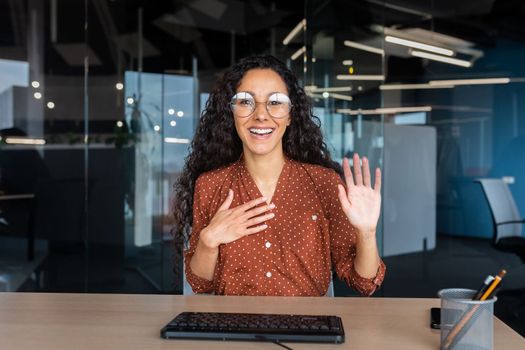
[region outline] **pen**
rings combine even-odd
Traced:
[[[493,280],[495,279],[492,275],[488,275],[476,293],[473,297],[472,300],[480,300],[481,297],[488,288]]]
[[[447,336],[445,340],[444,349],[448,349],[456,342],[458,338],[460,333],[471,319],[477,310],[478,310],[480,306],[479,304],[474,306],[469,310],[465,314],[453,328]],[[505,275],[507,270],[502,269],[490,284],[479,300],[482,301],[486,300],[490,296],[492,296],[492,293],[497,286]]]
[[[505,276],[506,272],[506,270],[502,269],[498,274],[487,289],[480,299],[481,301],[485,300],[489,297],[496,287],[501,281],[504,276]]]

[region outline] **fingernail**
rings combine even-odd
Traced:
[[[272,203],[269,205],[270,209],[274,209],[276,207],[275,204]]]
[[[276,215],[274,213],[270,213],[270,217],[272,218]]]

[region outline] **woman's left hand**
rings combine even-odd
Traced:
[[[353,166],[354,174],[351,172],[348,159],[344,157],[343,164],[346,186],[346,191],[343,185],[338,185],[339,194],[339,198],[344,212],[352,226],[356,229],[360,238],[365,239],[375,238],[376,229],[380,213],[381,203],[381,172],[378,167],[375,171],[375,180],[374,187],[371,186],[371,177],[368,158],[362,157],[362,166],[361,168],[359,156],[356,152],[353,157]]]

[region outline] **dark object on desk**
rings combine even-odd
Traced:
[[[161,330],[161,337],[168,339],[233,340],[254,341],[289,342],[343,343],[345,338],[342,320],[336,316],[302,315],[260,314],[234,313],[182,312]]]
[[[440,329],[441,319],[441,310],[440,308],[432,307],[430,311],[430,327],[433,329]]]
[[[433,329],[440,329],[441,327],[441,308],[437,307],[434,307],[430,309],[430,327]],[[458,315],[462,314],[460,310],[448,310],[448,312],[452,312],[457,314]],[[448,326],[451,327],[450,323]],[[457,316],[452,316],[455,317]]]

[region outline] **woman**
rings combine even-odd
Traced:
[[[380,210],[380,170],[376,170],[374,188],[371,183],[368,159],[362,158],[363,168],[357,154],[353,157],[354,175],[350,170],[347,158],[343,163],[346,188],[341,184],[341,167],[332,160],[322,137],[318,119],[312,115],[310,103],[294,75],[282,62],[271,56],[254,56],[242,60],[224,73],[211,94],[198,126],[184,170],[176,185],[175,232],[182,232],[187,240],[190,226],[189,247],[185,252],[186,277],[194,292],[234,295],[324,296],[331,280],[332,266],[340,278],[364,295],[371,295],[383,281],[385,267],[378,254],[376,239],[376,227]]]

